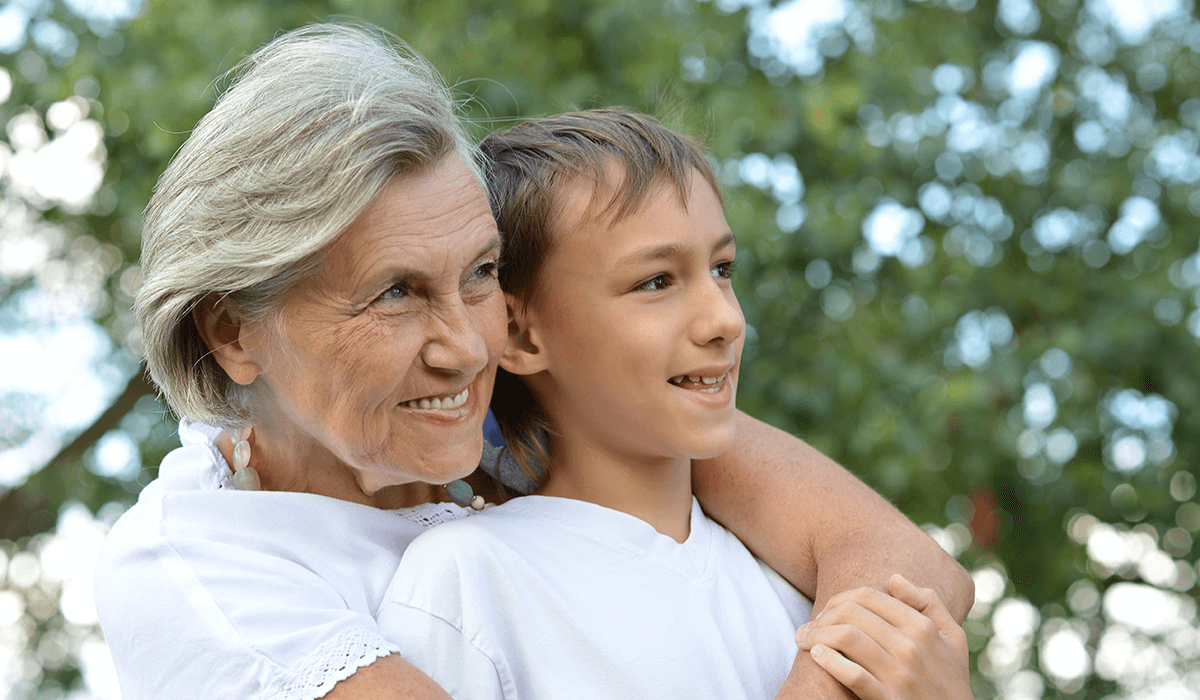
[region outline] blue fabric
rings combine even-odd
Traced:
[[[483,428],[485,438],[489,443],[495,447],[503,447],[505,443],[502,433],[490,409],[488,410]]]

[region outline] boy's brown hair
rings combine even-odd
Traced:
[[[693,171],[701,175],[721,200],[721,192],[713,165],[695,140],[666,127],[651,117],[615,107],[567,113],[528,122],[488,137],[480,145],[488,182],[491,208],[504,241],[499,278],[502,289],[516,297],[517,303],[526,304],[539,293],[538,280],[543,265],[553,250],[563,204],[562,199],[570,186],[591,186],[592,200],[585,214],[589,221],[607,220],[611,225],[640,210],[661,185],[671,186],[686,210]],[[528,475],[538,481],[544,480],[547,461],[547,438],[550,423],[530,389],[519,378],[499,368],[491,407],[511,451]]]

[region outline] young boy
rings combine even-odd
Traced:
[[[745,325],[730,282],[735,252],[713,168],[692,141],[641,115],[610,109],[554,116],[490,137],[481,145],[493,169],[493,209],[506,242],[500,278],[510,307],[509,344],[500,365],[528,390],[496,392],[507,401],[493,406],[507,440],[520,459],[540,452],[539,427],[551,434],[547,476],[535,495],[516,499],[479,515],[435,528],[411,544],[379,611],[384,634],[421,640],[405,656],[457,698],[767,698],[777,693],[797,653],[793,635],[812,610],[809,601],[749,553],[737,538],[703,514],[691,493],[690,460],[715,456],[730,447],[734,432],[734,400]]]

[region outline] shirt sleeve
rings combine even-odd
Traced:
[[[371,614],[354,610],[322,574],[254,542],[238,543],[236,527],[230,527],[228,539],[168,537],[161,533],[161,503],[140,503],[120,519],[106,539],[96,571],[96,602],[101,624],[115,663],[124,700],[169,700],[173,698],[241,698],[257,700],[312,700],[324,695],[339,681],[398,648],[382,637]]]
[[[381,629],[389,638],[406,637],[420,642],[405,645],[404,658],[429,675],[456,700],[503,700],[506,696],[495,663],[457,627],[431,613],[400,602],[385,601],[380,610],[378,621]]]

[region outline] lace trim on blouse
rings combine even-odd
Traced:
[[[411,507],[393,510],[396,514],[421,526],[427,528],[447,522],[451,522],[476,513],[473,509],[460,507],[452,503],[427,503]]]
[[[389,654],[401,652],[399,647],[387,641],[380,635],[361,628],[350,628],[321,645],[295,666],[288,678],[278,680],[264,696],[273,700],[313,700],[325,696],[338,682],[351,676],[358,670]]]
[[[400,648],[377,634],[361,628],[348,629],[319,647],[294,667],[298,672],[276,683],[264,697],[274,700],[314,700],[327,694],[338,682],[351,676],[359,669],[391,653],[400,653]],[[398,515],[426,528],[467,517],[475,512],[471,509],[462,508],[452,503],[429,503],[393,511]]]

